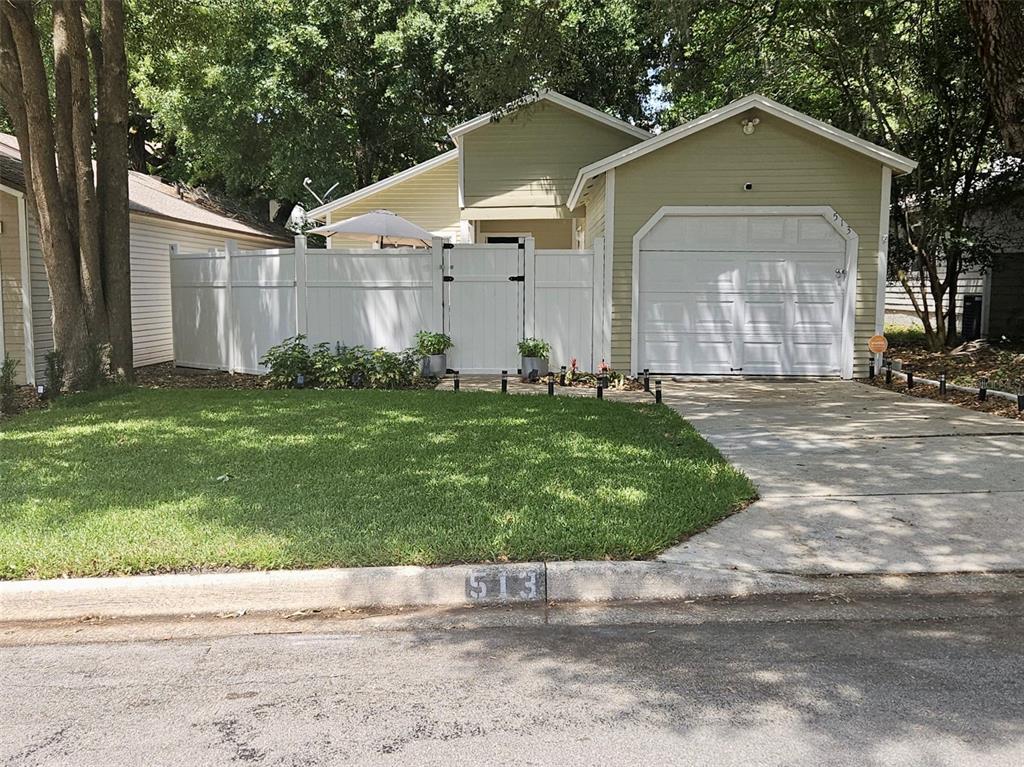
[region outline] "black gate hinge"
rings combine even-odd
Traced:
[[[454,245],[455,244],[446,242],[447,243],[443,243],[442,248],[444,250],[449,250],[454,249]]]
[[[445,282],[451,282],[455,280],[454,276],[448,275],[444,275],[442,279],[444,283]]]
[[[513,275],[508,277],[508,281],[521,282],[525,282],[525,275]]]

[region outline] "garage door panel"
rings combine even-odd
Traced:
[[[839,354],[841,347],[841,340],[835,335],[798,338],[791,336],[743,336],[738,339],[741,357],[741,372],[748,375],[834,375],[839,373]]]
[[[699,250],[704,249],[718,252],[729,251],[743,251],[746,247],[746,230],[742,227],[736,227],[731,219],[714,216],[688,216],[686,217],[667,217],[645,236],[643,246],[645,250],[669,250],[678,249],[681,243],[686,243],[687,249]]]
[[[748,296],[744,302],[743,321],[740,330],[744,332],[773,332],[782,333],[788,329],[788,304],[782,297],[758,299]]]
[[[734,254],[724,254],[707,251],[686,252],[681,250],[659,251],[644,250],[645,268],[641,272],[640,290],[645,291],[668,292],[737,292],[740,288],[740,277],[741,263]]]
[[[732,372],[734,354],[733,341],[723,340],[720,335],[686,334],[670,334],[645,337],[640,339],[642,357],[645,367],[656,373],[675,373],[689,367],[697,367],[705,374],[727,374]]]
[[[816,300],[812,297],[802,296],[792,303],[792,320],[791,331],[799,333],[829,333],[834,331],[834,323],[838,308],[836,300]]]
[[[649,333],[662,332],[688,333],[697,332],[732,332],[736,331],[735,322],[736,300],[734,296],[725,296],[713,294],[648,294],[638,309],[642,325]]]

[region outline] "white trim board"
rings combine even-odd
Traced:
[[[22,307],[23,347],[25,358],[25,373],[27,385],[36,385],[36,371],[31,277],[31,269],[28,236],[28,220],[27,199],[24,191],[0,183],[0,191],[5,192],[16,198],[17,203],[19,234],[19,253]],[[5,341],[0,337],[0,359],[6,350]],[[3,321],[2,306],[0,306],[0,336],[3,335]]]
[[[313,209],[307,213],[307,219],[318,220],[325,217],[327,213],[344,206],[350,204],[402,182],[422,173],[457,159],[459,155],[459,149],[453,149],[424,162],[418,164],[396,174],[364,187],[336,200],[330,202]]]
[[[640,363],[638,359],[638,323],[640,280],[640,245],[643,238],[666,216],[699,216],[816,215],[825,219],[846,242],[845,257],[846,281],[844,299],[842,327],[841,370],[840,375],[844,380],[853,378],[856,310],[857,270],[859,235],[829,206],[663,206],[637,231],[632,240],[632,287],[630,369],[634,376],[640,373]]]
[[[591,119],[643,139],[651,138],[651,134],[647,131],[550,89],[543,89],[534,94],[528,95],[507,105],[505,108],[513,112],[527,105],[546,100]],[[498,117],[495,112],[491,111],[464,122],[449,129],[449,135],[454,139],[479,128],[489,124]]]
[[[879,223],[878,250],[877,259],[875,333],[879,335],[884,334],[884,327],[887,279],[887,270],[892,171],[889,167],[883,165],[882,172]],[[875,365],[880,368],[882,361],[883,354],[875,354]]]
[[[759,94],[752,94],[676,127],[653,138],[583,167],[578,173],[567,202],[568,209],[575,209],[579,204],[587,181],[592,178],[613,168],[643,156],[673,142],[739,115],[751,109],[757,109],[837,143],[876,160],[899,173],[908,173],[917,167],[917,163],[892,151],[857,137]]]

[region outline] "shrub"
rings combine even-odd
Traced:
[[[454,346],[452,339],[446,334],[427,331],[421,331],[416,334],[417,346],[416,350],[422,357],[444,354],[446,351]]]
[[[6,413],[10,414],[14,412],[16,390],[15,381],[16,372],[19,362],[5,353],[2,364],[0,364],[0,412]]]
[[[548,358],[550,354],[550,344],[542,339],[532,338],[525,338],[517,344],[520,355],[523,357],[544,358]]]
[[[90,391],[97,389],[107,382],[107,376],[106,372],[109,368],[109,345],[105,344],[90,342],[85,347],[81,360],[75,373],[75,385],[79,390]]]
[[[301,374],[306,377],[308,383],[312,384],[311,376],[312,364],[310,349],[305,344],[306,336],[299,334],[284,341],[280,344],[270,348],[260,360],[260,364],[268,368],[267,379],[269,385],[275,388],[287,388],[296,386],[297,377]]]
[[[45,355],[46,368],[47,372],[48,391],[50,398],[56,398],[60,396],[64,390],[66,385],[66,361],[62,352],[56,349],[49,352]]]
[[[418,353],[411,349],[393,353],[382,348],[370,349],[360,346],[349,347],[336,344],[333,350],[328,343],[320,343],[311,350],[304,344],[305,336],[296,336],[270,349],[261,361],[269,370],[267,377],[268,384],[277,388],[293,387],[299,373],[305,376],[307,385],[331,389],[362,388],[394,389],[414,386],[418,373]]]

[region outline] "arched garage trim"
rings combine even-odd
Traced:
[[[831,206],[662,206],[633,236],[632,275],[631,338],[630,366],[634,375],[640,373],[639,346],[640,263],[641,241],[664,217],[697,216],[784,216],[789,215],[820,216],[846,241],[845,290],[842,316],[841,377],[847,379],[853,378],[855,319],[856,315],[858,235]]]

